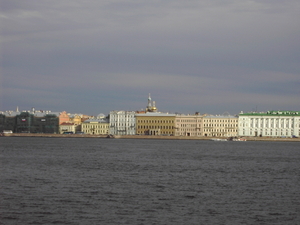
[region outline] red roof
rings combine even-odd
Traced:
[[[62,122],[64,123],[60,124],[61,125],[74,125],[74,123]]]

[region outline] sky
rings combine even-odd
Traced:
[[[294,110],[300,111],[300,0],[154,0],[150,1],[132,0],[25,0],[0,0],[0,111],[13,110],[29,110],[33,107],[37,110],[66,111],[72,113],[81,113],[89,115],[106,114],[113,110],[124,110],[128,111],[146,109],[149,92],[159,111],[163,112],[192,114],[196,112],[212,114],[237,114],[243,111]]]

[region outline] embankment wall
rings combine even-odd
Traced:
[[[101,135],[79,134],[48,134],[40,133],[42,134],[32,133],[14,133],[10,134],[3,134],[3,136],[8,137],[39,137],[60,138],[107,138],[107,135]],[[120,136],[115,136],[112,138],[121,139],[160,139],[179,140],[209,140],[214,137],[202,137],[180,136],[160,136],[140,135],[124,135]],[[287,141],[300,142],[300,138],[283,138],[261,137],[246,137],[244,138],[248,141]]]

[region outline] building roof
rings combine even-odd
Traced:
[[[47,115],[52,115],[59,116],[60,113],[59,112],[43,111],[33,111],[35,112],[27,111],[7,111],[3,112],[0,112],[2,114],[9,117],[13,117],[21,114],[22,113],[28,113],[34,115],[36,117],[45,117]]]
[[[130,113],[137,113],[135,111],[131,111],[121,110],[114,110],[109,112],[111,113],[109,114],[117,114],[128,113],[132,114]]]
[[[90,119],[83,121],[85,122],[81,122],[84,124],[85,123],[109,123],[109,120],[104,118],[96,119],[98,118],[92,118],[94,119]]]
[[[176,114],[176,117],[203,117],[206,115],[194,114]]]
[[[14,117],[18,115],[20,115],[21,112],[11,111],[4,111],[6,112],[2,112],[0,113],[8,117]]]
[[[101,113],[97,115],[97,118],[105,118],[106,117],[105,114]]]
[[[73,123],[64,122],[59,125],[67,125],[65,126],[70,125],[68,126],[72,125],[76,125]]]
[[[237,116],[229,115],[205,115],[204,118],[220,119],[221,119],[225,118],[224,119],[230,118],[229,119],[231,118],[233,119],[237,118]]]
[[[238,115],[241,116],[300,116],[300,111],[269,111],[265,112],[252,112],[244,113],[242,112]]]
[[[173,115],[173,117],[177,115],[175,114],[164,113],[158,112],[146,112],[148,113],[143,114],[145,113],[141,114],[136,114],[136,116],[146,117],[151,116],[155,117],[164,116],[164,117],[168,116],[172,117]]]
[[[57,112],[52,112],[44,111],[46,112],[39,111],[37,111],[32,114],[36,117],[43,117],[47,115],[54,115],[58,117],[59,115],[59,113]],[[30,111],[29,113],[31,113]]]

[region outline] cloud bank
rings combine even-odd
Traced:
[[[39,108],[60,111],[80,112],[90,114],[107,113],[111,110],[138,110],[146,107],[149,92],[160,111],[191,113],[196,112],[218,114],[228,111],[233,114],[256,109],[261,111],[274,110],[299,110],[300,60],[300,19],[299,14],[300,4],[297,0],[278,1],[274,0],[250,1],[231,0],[225,1],[183,1],[173,0],[144,2],[133,0],[128,1],[112,0],[108,1],[50,0],[41,1],[37,0],[18,1],[14,0],[1,0],[1,75],[0,110],[21,109]]]

